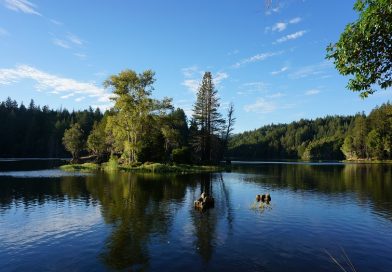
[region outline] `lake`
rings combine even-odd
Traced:
[[[385,164],[368,164],[260,162],[250,164],[236,163],[231,172],[191,175],[171,175],[137,174],[117,172],[107,173],[67,173],[56,169],[60,162],[40,160],[0,160],[0,271],[105,271],[110,270],[147,271],[343,271],[332,261],[332,256],[349,272],[349,259],[357,271],[392,271],[392,166]],[[215,199],[215,206],[203,212],[195,209],[193,203],[203,191],[208,191]],[[255,201],[255,196],[267,192],[271,193],[272,201],[268,204]]]

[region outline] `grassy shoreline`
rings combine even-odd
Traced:
[[[139,166],[132,166],[112,164],[110,162],[99,165],[94,163],[73,164],[69,164],[60,166],[60,169],[66,171],[75,171],[88,172],[100,170],[105,171],[125,171],[129,172],[150,173],[171,173],[182,174],[197,173],[218,172],[224,170],[224,167],[216,165],[200,165],[178,164],[168,165],[170,164],[153,163],[143,164]]]

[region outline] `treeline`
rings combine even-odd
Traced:
[[[93,110],[91,107],[87,110],[70,112],[65,109],[54,110],[46,106],[36,106],[32,99],[27,107],[22,102],[19,106],[15,100],[8,98],[0,104],[0,157],[69,157],[69,153],[65,149],[62,142],[64,131],[73,123],[77,122],[80,126],[83,137],[87,138],[93,126],[94,122],[100,121],[103,116],[99,109]]]
[[[302,119],[299,121],[288,124],[268,125],[255,130],[242,133],[233,136],[230,141],[229,146],[228,156],[237,159],[255,160],[260,159],[289,159],[322,160],[361,159],[392,159],[391,147],[392,141],[392,107],[389,102],[379,107],[375,108],[368,116],[362,113],[354,116],[329,116],[312,120]]]

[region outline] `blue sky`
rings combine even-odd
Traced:
[[[221,101],[222,113],[230,102],[234,103],[237,120],[235,132],[254,129],[269,123],[285,123],[305,118],[313,118],[339,114],[354,114],[361,111],[369,112],[374,107],[392,99],[392,90],[381,91],[363,101],[358,94],[346,90],[347,79],[336,72],[332,63],[325,60],[325,48],[331,42],[337,41],[346,24],[355,20],[357,16],[352,9],[355,0],[332,0],[326,1],[306,0],[273,0],[268,9],[265,0],[178,0],[156,1],[152,0],[134,1],[107,0],[93,1],[70,0],[64,1],[42,0],[0,0],[0,100],[5,100],[8,96],[27,105],[32,97],[38,105],[48,105],[52,108],[84,109],[90,106],[104,108],[110,107],[110,91],[103,88],[102,83],[108,76],[128,68],[140,72],[147,69],[155,70],[157,79],[153,96],[157,98],[168,96],[173,98],[174,106],[183,108],[190,116],[195,98],[195,93],[204,71],[212,71]]]

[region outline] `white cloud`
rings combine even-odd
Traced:
[[[271,30],[272,30],[272,32],[276,31],[281,32],[287,29],[288,25],[291,24],[296,24],[302,21],[302,18],[300,17],[296,17],[288,21],[284,22],[278,22],[271,27],[270,26],[265,28],[266,33],[267,32]]]
[[[318,89],[311,89],[307,91],[306,90],[305,95],[309,96],[319,94],[320,92],[320,90]]]
[[[279,33],[280,32],[286,29],[287,27],[287,23],[281,22],[276,23],[273,27],[272,25],[272,31],[276,31],[276,29]]]
[[[301,31],[296,32],[282,37],[277,40],[276,42],[279,43],[285,42],[291,40],[297,39],[303,36],[306,32],[305,30],[301,30]]]
[[[272,98],[279,98],[284,96],[286,95],[280,92],[277,93],[271,94],[272,95],[268,95],[265,97]]]
[[[0,27],[0,37],[9,35],[8,31],[3,28]]]
[[[52,41],[54,45],[67,49],[71,48],[70,47],[68,43],[66,41],[58,39],[53,39]]]
[[[324,62],[318,63],[319,64],[305,66],[298,69],[294,72],[290,74],[289,73],[290,78],[297,79],[305,78],[311,76],[318,76],[322,77],[326,76],[326,70],[332,66],[332,63],[325,61]]]
[[[59,21],[54,19],[50,19],[50,22],[56,25],[61,26],[63,25],[63,23]]]
[[[63,99],[67,99],[74,96],[76,94],[74,93],[69,93],[71,94],[64,95],[59,98]]]
[[[299,17],[296,17],[292,19],[288,22],[291,24],[296,24],[302,21],[303,20]]]
[[[73,79],[61,77],[47,73],[27,65],[20,65],[15,68],[7,69],[0,69],[0,85],[9,85],[20,81],[26,79],[34,80],[37,83],[36,88],[43,90],[48,90],[48,92],[61,95],[63,99],[67,98],[67,95],[74,96],[70,94],[82,94],[91,97],[95,97],[97,102],[104,102],[108,103],[110,100],[111,94],[104,89],[99,87],[92,83],[83,82],[77,81]]]
[[[85,99],[87,97],[81,96],[83,97],[79,97],[74,100],[77,102],[79,102]]]
[[[87,58],[87,55],[82,53],[74,53],[75,56],[83,60]]]
[[[36,15],[41,16],[41,14],[37,11],[36,10],[36,5],[26,0],[5,0],[4,3],[4,4],[8,9],[19,12],[23,12],[23,13]]]
[[[185,79],[182,83],[183,86],[187,87],[187,89],[196,94],[199,88],[202,78],[204,74],[204,71],[200,70],[199,70],[197,66],[190,66],[192,67],[188,67],[181,69],[181,70],[185,78]],[[230,78],[228,74],[224,72],[217,72],[216,75],[212,74],[213,79],[213,83],[214,83],[216,87],[220,86],[223,80]]]
[[[184,76],[188,78],[192,77],[196,74],[200,73],[200,72],[197,66],[189,66],[191,67],[186,67],[181,69],[182,72]]]
[[[277,75],[282,73],[288,70],[288,67],[286,66],[284,67],[283,67],[280,69],[276,71],[271,72],[271,75]]]
[[[219,72],[214,76],[213,77],[213,81],[216,86],[220,85],[223,80],[228,78],[229,77],[227,73],[223,72]]]
[[[187,79],[183,81],[182,85],[186,86],[191,92],[196,93],[197,93],[199,86],[199,80],[193,79]]]
[[[68,33],[67,38],[68,40],[74,44],[79,45],[79,46],[83,45],[83,41],[77,36],[71,33]]]
[[[255,103],[246,105],[245,104],[244,109],[246,112],[265,113],[269,113],[274,111],[277,109],[276,105],[272,102],[267,101],[263,98],[259,98]]]
[[[246,64],[251,63],[262,61],[274,56],[279,55],[283,53],[283,51],[278,51],[280,52],[269,52],[258,54],[248,58],[242,60],[231,66],[234,68],[238,68]]]

